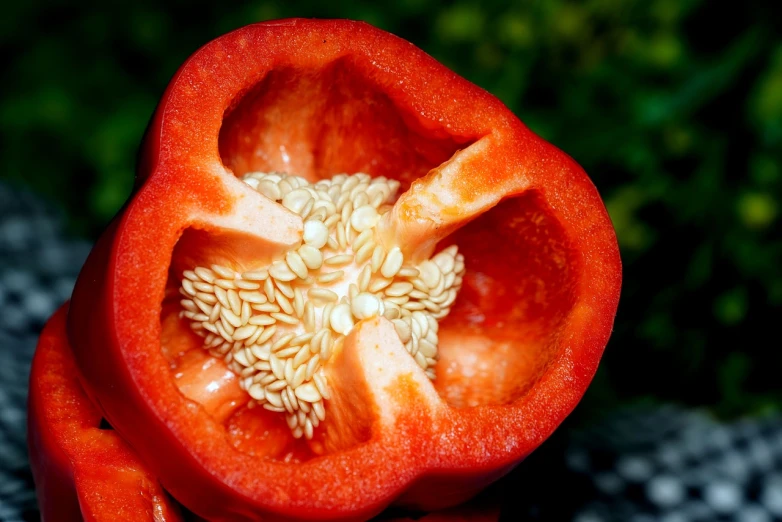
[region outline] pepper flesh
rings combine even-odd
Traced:
[[[123,440],[113,431],[100,429],[101,415],[85,395],[78,380],[78,374],[65,333],[67,304],[54,314],[42,332],[33,362],[30,380],[28,427],[31,463],[43,521],[67,522],[74,521],[135,521],[178,522],[182,520],[179,509]]]
[[[592,377],[610,332],[618,300],[621,272],[614,232],[596,189],[574,161],[530,132],[494,97],[457,76],[408,43],[369,26],[355,22],[290,20],[244,27],[205,46],[180,69],[161,102],[145,139],[136,193],[95,247],[77,283],[69,318],[70,337],[88,392],[106,417],[178,501],[209,520],[297,519],[367,519],[392,503],[429,510],[457,504],[500,477],[540,444],[575,406]],[[290,172],[314,181],[341,172],[360,172],[397,179],[406,190],[379,225],[384,244],[400,245],[412,259],[424,258],[443,238],[458,245],[468,267],[461,295],[440,328],[441,358],[435,385],[409,357],[390,323],[378,318],[359,322],[332,365],[339,383],[322,437],[326,455],[316,458],[287,439],[270,419],[250,416],[239,398],[237,382],[226,377],[217,391],[232,407],[225,409],[206,392],[183,391],[171,371],[194,344],[170,318],[166,298],[175,289],[169,276],[202,257],[241,265],[260,251],[270,258],[295,246],[302,236],[301,220],[273,203],[259,200],[233,176],[256,170]],[[190,244],[209,245],[197,254]]]
[[[65,334],[67,303],[51,317],[41,335],[32,367],[29,400],[29,447],[42,521],[73,522],[140,522],[145,520],[159,522],[180,522],[184,519],[179,508],[168,496],[132,450],[111,430],[101,428],[99,412],[85,395],[78,380],[78,372]],[[419,519],[428,522],[495,522],[499,515],[499,505],[496,498],[489,498],[443,512],[429,514]],[[410,518],[385,519],[391,522],[411,522]],[[188,516],[184,520],[199,521],[200,517]]]

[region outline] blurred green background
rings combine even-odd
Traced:
[[[401,0],[390,6],[372,1],[251,1],[232,7],[218,2],[138,0],[129,5],[58,2],[10,3],[0,18],[0,38],[3,81],[0,109],[0,161],[2,181],[28,187],[65,211],[72,233],[94,239],[126,198],[132,185],[136,148],[157,101],[176,68],[204,42],[243,24],[277,17],[306,16],[362,19],[410,40],[465,77],[496,94],[534,130],[569,153],[588,171],[605,200],[619,237],[625,268],[623,295],[615,331],[599,373],[579,412],[587,416],[627,403],[667,401],[708,408],[725,417],[779,411],[782,406],[780,323],[782,308],[782,14],[769,4],[743,0],[725,11],[718,2],[683,0],[618,0],[501,2],[497,0]]]

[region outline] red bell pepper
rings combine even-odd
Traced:
[[[68,318],[70,339],[86,390],[95,405],[163,485],[183,506],[213,521],[273,519],[368,519],[390,504],[432,510],[461,503],[510,470],[543,441],[576,405],[594,374],[611,330],[619,295],[621,268],[614,232],[599,195],[581,168],[568,156],[533,134],[493,96],[460,78],[409,43],[365,24],[345,21],[287,20],[244,27],[207,44],[186,62],[169,85],[145,137],[135,193],[93,250],[77,282]],[[179,317],[177,290],[184,270],[206,262],[248,271],[302,244],[302,219],[254,191],[235,177],[254,171],[293,173],[313,181],[342,172],[361,172],[398,180],[405,191],[378,226],[379,242],[400,248],[406,259],[426,259],[439,245],[457,244],[467,266],[460,295],[440,325],[438,375],[434,382],[409,358],[391,324],[380,316],[359,322],[327,365],[332,392],[328,417],[310,440],[294,438],[281,416],[250,405],[236,375],[220,360],[205,356],[198,338]]]

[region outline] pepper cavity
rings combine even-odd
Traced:
[[[181,317],[187,319],[193,332],[204,338],[204,346],[213,356],[223,358],[252,398],[248,406],[260,405],[267,410],[283,413],[295,438],[312,438],[314,430],[325,418],[325,401],[331,397],[324,366],[335,352],[358,321],[381,315],[393,323],[403,345],[430,379],[435,379],[434,367],[438,359],[438,320],[448,314],[460,288],[465,269],[464,260],[454,244],[417,265],[407,264],[399,247],[386,248],[376,239],[375,229],[381,217],[391,209],[400,183],[363,174],[341,175],[312,184],[300,177],[277,173],[251,173],[242,180],[263,195],[300,215],[304,222],[302,243],[268,265],[241,273],[224,266],[198,267],[184,272],[181,287]]]

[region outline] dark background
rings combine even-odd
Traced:
[[[779,318],[782,307],[782,243],[779,218],[782,181],[782,13],[761,2],[741,1],[724,11],[720,2],[665,0],[528,1],[512,7],[496,0],[403,0],[384,6],[380,2],[256,1],[233,7],[212,2],[139,0],[129,5],[81,2],[9,3],[0,19],[0,50],[3,86],[0,115],[0,180],[36,192],[65,213],[70,234],[93,240],[124,201],[132,185],[136,148],[158,98],[178,66],[205,41],[252,21],[291,16],[360,18],[408,39],[462,75],[497,95],[532,129],[573,156],[591,176],[604,199],[616,227],[624,263],[624,285],[616,327],[601,368],[578,413],[582,420],[625,403],[671,402],[707,407],[721,418],[777,412],[782,404]]]

